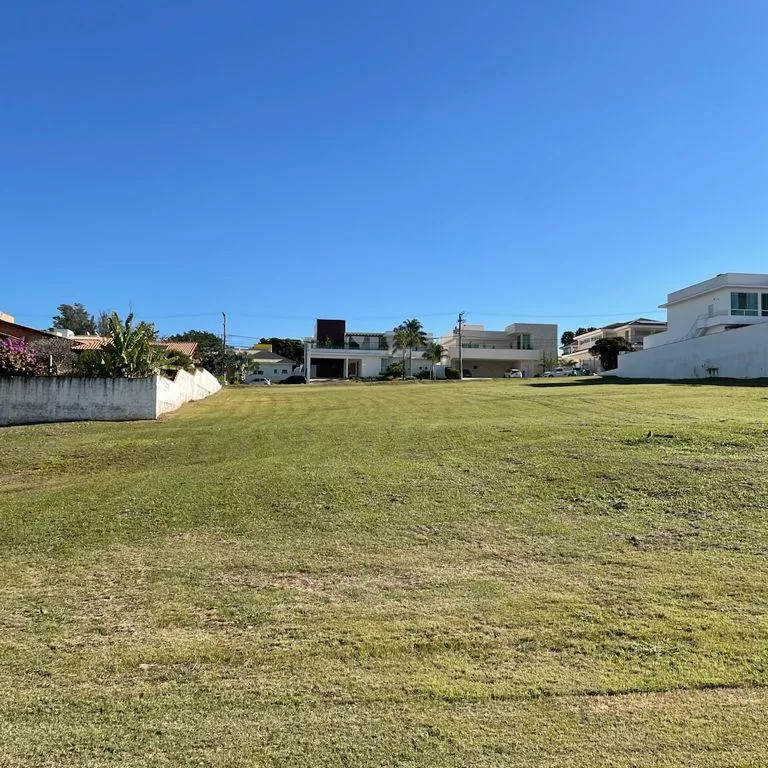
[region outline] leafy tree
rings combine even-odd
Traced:
[[[304,358],[304,343],[298,339],[271,337],[259,339],[261,344],[270,344],[274,353],[297,363],[303,362]]]
[[[565,331],[561,336],[560,343],[561,341],[561,346],[567,346],[573,343],[575,335],[573,331]]]
[[[49,373],[53,375],[61,375],[70,374],[75,370],[78,359],[77,353],[73,352],[71,348],[71,343],[68,339],[55,337],[34,339],[29,345],[45,363]]]
[[[582,327],[580,327],[574,332],[574,336],[579,336],[583,334],[598,330],[596,327],[590,327],[586,328]]]
[[[109,320],[110,316],[108,312],[101,311],[99,314],[95,324],[96,330],[97,335],[104,337],[104,336],[108,336],[109,330]]]
[[[59,314],[53,317],[53,327],[59,329],[67,329],[72,331],[76,335],[96,334],[96,326],[93,315],[89,315],[83,304],[79,303],[74,304],[62,304],[57,307]]]
[[[626,339],[619,337],[615,338],[603,338],[598,340],[589,350],[590,354],[599,358],[601,366],[605,370],[610,370],[615,369],[618,365],[618,359],[620,351],[631,351],[632,347]]]
[[[116,378],[143,378],[174,369],[175,365],[168,357],[165,347],[157,342],[157,333],[153,324],[141,321],[137,324],[133,323],[134,316],[131,312],[123,322],[114,311],[110,317],[108,329],[109,342],[91,354],[85,353],[81,360],[81,370],[88,374]]]
[[[259,363],[245,353],[228,349],[223,359],[223,373],[229,383],[241,382],[245,378],[246,374],[258,367]]]
[[[423,358],[429,361],[432,365],[432,372],[431,370],[432,377],[434,380],[435,366],[447,355],[447,350],[439,343],[432,341],[427,345],[427,349],[423,354]]]
[[[207,331],[197,330],[190,330],[180,334],[171,335],[167,339],[168,341],[185,342],[196,342],[198,345],[198,350],[200,354],[202,367],[215,375],[222,375],[225,371],[225,367],[223,359],[222,339],[215,334]]]
[[[196,366],[193,359],[179,350],[173,349],[166,349],[167,367],[162,370],[167,373],[174,373],[180,370],[184,370],[190,372],[194,372]]]
[[[38,376],[47,374],[47,366],[44,359],[23,339],[9,338],[0,341],[0,377],[21,376]]]

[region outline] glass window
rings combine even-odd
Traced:
[[[758,293],[735,292],[731,292],[731,315],[748,316],[758,316],[757,305],[757,301]]]
[[[768,316],[768,293],[762,293],[761,296],[761,316]]]
[[[519,334],[517,337],[517,349],[529,350],[532,349],[531,343],[531,339],[530,334]]]

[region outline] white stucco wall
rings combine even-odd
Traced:
[[[631,378],[668,379],[685,379],[708,378],[708,368],[718,368],[718,377],[737,378],[755,378],[768,377],[768,322],[676,342],[637,352],[620,355],[618,368],[603,374]]]
[[[382,374],[382,357],[377,357],[375,358],[360,358],[360,371],[359,376],[363,378],[377,377]]]
[[[116,421],[154,419],[162,413],[174,410],[185,402],[204,398],[220,389],[220,384],[211,374],[203,370],[192,375],[181,370],[173,381],[160,376],[143,379],[114,379],[59,377],[22,377],[0,378],[0,425],[89,420]]]

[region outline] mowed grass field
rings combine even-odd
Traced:
[[[768,389],[759,386],[634,384],[536,380],[228,389],[154,423],[77,423],[0,429],[0,766],[718,766],[768,766]]]

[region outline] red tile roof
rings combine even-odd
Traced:
[[[72,340],[72,349],[75,351],[98,350],[111,341],[111,337],[87,336],[75,336]],[[177,351],[193,359],[199,359],[198,342],[176,342],[158,341],[157,344],[164,346],[169,350]]]

